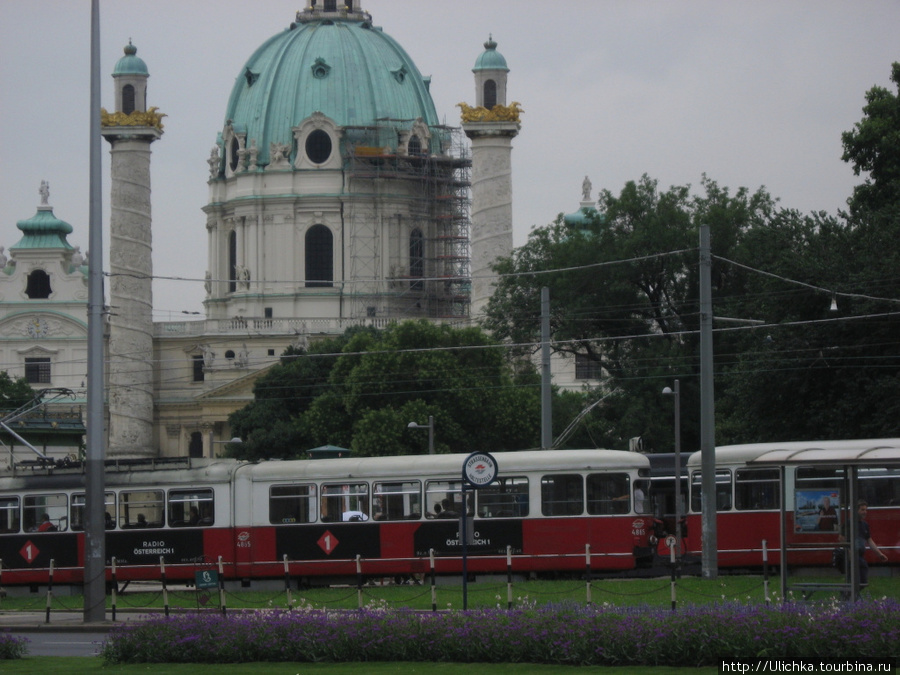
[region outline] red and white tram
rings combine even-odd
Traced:
[[[568,450],[495,453],[500,470],[496,483],[464,494],[461,476],[464,454],[252,462],[229,460],[111,461],[106,471],[107,562],[117,561],[117,580],[156,579],[163,559],[168,579],[193,579],[197,566],[222,561],[225,579],[245,581],[284,576],[286,559],[292,576],[309,580],[353,576],[358,556],[363,560],[365,575],[402,575],[426,572],[432,550],[438,573],[457,574],[461,571],[460,513],[465,509],[474,517],[474,540],[468,547],[470,573],[505,572],[509,548],[518,573],[584,571],[587,545],[596,570],[628,570],[649,553],[650,517],[635,511],[632,490],[649,476],[649,459],[637,453],[609,450]],[[55,583],[82,583],[84,552],[85,476],[80,465],[24,468],[20,465],[0,477],[0,584],[44,584],[52,561]]]
[[[888,556],[888,563],[900,564],[900,439],[864,439],[860,440],[771,443],[724,446],[715,448],[718,564],[720,568],[758,568],[762,566],[763,539],[767,542],[769,564],[780,564],[781,494],[785,495],[785,540],[789,565],[830,565],[832,551],[847,530],[847,518],[856,517],[856,505],[849,502],[851,493],[868,502],[868,519],[873,539]],[[686,555],[700,556],[702,547],[701,506],[701,452],[695,452],[688,458],[687,465],[690,481],[690,500],[686,518],[688,536],[683,540]],[[858,481],[852,492],[848,483],[848,466],[853,466]],[[782,492],[780,478],[783,469],[786,489]]]

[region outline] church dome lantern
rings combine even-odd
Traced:
[[[114,80],[116,111],[129,115],[135,112],[146,112],[148,70],[146,64],[137,54],[137,49],[130,41],[124,48],[125,55],[119,59],[112,74]]]
[[[483,107],[490,110],[497,105],[506,105],[507,75],[509,71],[506,60],[496,49],[497,43],[491,35],[484,45],[485,49],[476,60],[473,70],[475,76],[476,92],[476,106]]]

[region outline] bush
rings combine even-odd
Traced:
[[[8,634],[0,633],[0,660],[9,659],[15,659],[20,658],[27,653],[27,645],[28,639],[23,637],[18,637]]]
[[[689,666],[715,665],[725,659],[803,657],[827,659],[900,657],[900,603],[884,600],[841,605],[788,604],[772,608],[731,603],[699,607],[673,612],[656,608],[616,608],[568,605],[508,611],[497,609],[457,612],[426,613],[398,610],[325,611],[321,610],[242,612],[230,614],[197,613],[121,626],[112,633],[101,651],[107,663],[195,662],[199,663],[365,661],[518,662],[571,665],[652,665]]]

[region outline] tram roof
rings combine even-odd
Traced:
[[[822,464],[837,465],[872,465],[900,464],[900,438],[888,438],[884,439],[858,439],[827,441],[804,441],[720,446],[715,449],[716,464],[748,464],[756,466],[765,465],[769,466]],[[701,452],[694,452],[688,460],[688,466],[697,467],[702,463]]]
[[[254,480],[310,480],[354,478],[363,479],[398,476],[438,476],[453,479],[461,477],[463,464],[468,454],[450,454],[304,460],[266,461],[253,466],[251,472]],[[544,450],[491,453],[497,462],[499,477],[530,470],[604,470],[649,469],[649,461],[641,454],[621,450],[585,449],[581,450]]]

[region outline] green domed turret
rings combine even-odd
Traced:
[[[497,43],[489,35],[489,40],[484,43],[485,50],[477,59],[473,68],[473,72],[483,70],[494,70],[509,71],[506,60],[500,53],[496,51]]]
[[[136,56],[137,49],[129,40],[129,44],[124,47],[125,56],[119,59],[113,71],[113,76],[122,75],[148,75],[147,67],[144,61],[140,58]]]

